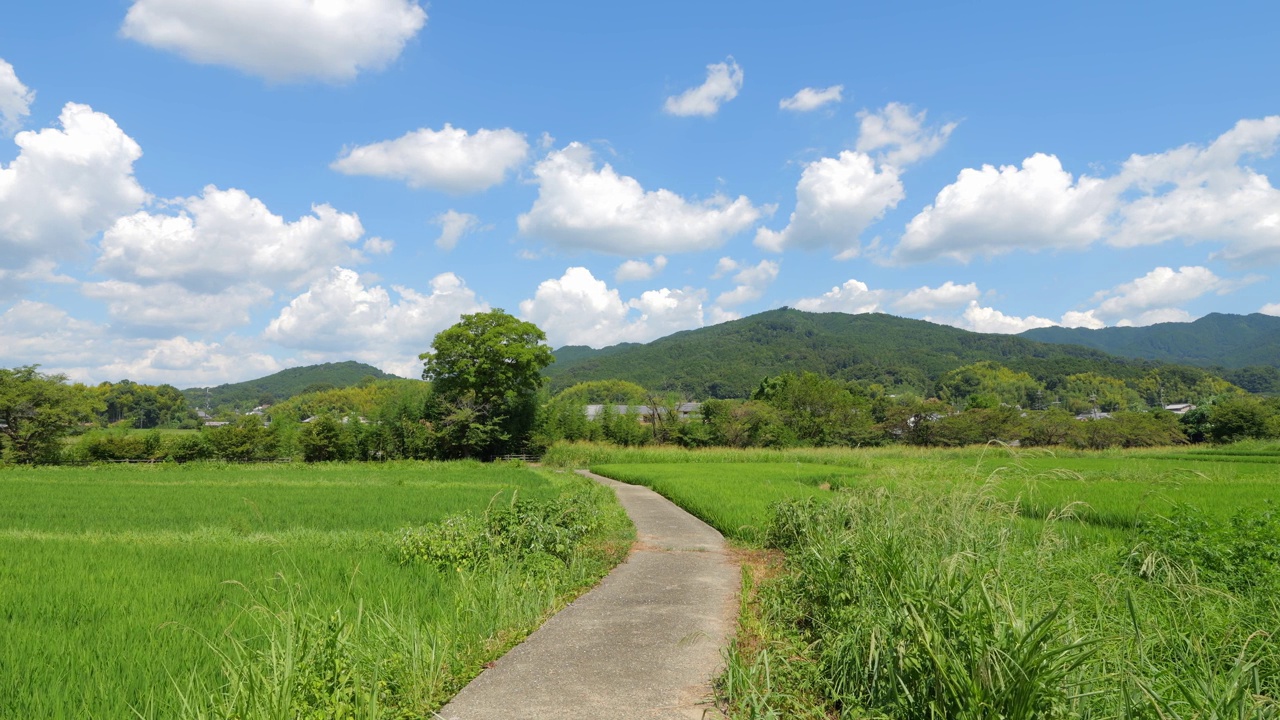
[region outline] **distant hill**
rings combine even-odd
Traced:
[[[603,379],[627,380],[655,390],[677,390],[696,398],[747,397],[764,377],[788,371],[812,371],[843,379],[879,382],[887,386],[904,385],[925,393],[931,392],[934,381],[946,371],[981,360],[995,361],[1043,380],[1091,370],[1120,378],[1134,378],[1152,368],[1156,363],[1116,357],[1091,348],[1038,342],[1017,336],[974,333],[948,326],[882,314],[811,313],[784,308],[717,325],[678,333],[641,345],[617,346],[596,350],[573,346],[556,351],[557,361],[545,371],[554,392],[583,381]]]
[[[370,376],[377,380],[398,378],[370,365],[353,361],[347,361],[291,368],[254,380],[232,384],[226,384],[210,388],[191,388],[182,390],[192,408],[205,409],[207,405],[213,413],[222,409],[249,410],[267,401],[271,403],[282,401],[308,390],[323,386],[338,388],[353,386]]]
[[[1213,313],[1189,323],[1163,323],[1142,327],[1112,327],[1097,329],[1050,327],[1028,330],[1021,337],[1042,342],[1082,345],[1120,356],[1199,366],[1237,369],[1252,366],[1267,366],[1280,368],[1280,317],[1259,314],[1239,315]]]

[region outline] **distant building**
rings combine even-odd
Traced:
[[[611,412],[615,415],[638,415],[641,422],[645,424],[651,424],[655,413],[654,409],[646,405],[612,405]],[[677,420],[686,421],[700,414],[701,403],[693,402],[687,402],[676,405]],[[602,404],[592,404],[584,406],[584,413],[588,421],[595,421],[603,414],[606,406]],[[664,407],[658,407],[657,413],[664,416],[669,410]]]
[[[1165,406],[1164,409],[1178,415],[1183,415],[1198,408],[1196,405],[1189,403],[1178,403],[1176,404],[1170,404]]]
[[[1075,419],[1081,421],[1111,418],[1111,413],[1107,412],[1103,412],[1095,409],[1094,410],[1084,413],[1076,415]]]

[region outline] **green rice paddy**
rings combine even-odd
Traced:
[[[335,637],[362,636],[343,653],[378,689],[353,716],[414,717],[428,714],[492,657],[534,626],[573,588],[591,584],[607,568],[585,561],[549,583],[518,572],[448,573],[425,565],[399,566],[390,545],[396,531],[513,499],[551,498],[581,479],[476,463],[405,463],[381,465],[229,466],[214,465],[4,469],[0,475],[0,718],[110,718],[230,715],[253,683],[281,668],[244,668],[245,663],[271,665],[270,654],[341,617]],[[301,716],[286,706],[281,716]]]

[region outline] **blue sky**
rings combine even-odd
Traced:
[[[987,332],[1013,332],[1050,323],[1092,327],[1190,320],[1211,312],[1280,314],[1279,107],[1273,44],[1280,8],[1273,3],[1072,3],[1046,8],[1033,3],[521,3],[388,0],[113,0],[10,6],[0,24],[0,366],[35,363],[85,381],[130,379],[190,386],[242,380],[298,364],[355,358],[412,377],[434,334],[467,313],[498,306],[541,325],[554,346],[642,341],[784,305],[815,311],[886,312]]]

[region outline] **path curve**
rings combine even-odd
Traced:
[[[514,719],[519,720],[655,720],[720,717],[710,702],[710,682],[722,666],[721,649],[728,643],[733,627],[740,573],[729,560],[721,534],[651,490],[580,471],[582,475],[613,488],[637,530],[637,542],[629,556],[594,589],[577,599],[471,682],[438,714],[446,720]]]

